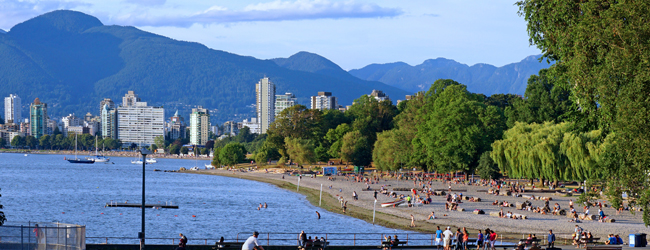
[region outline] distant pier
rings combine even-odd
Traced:
[[[141,203],[127,203],[109,202],[111,203],[106,203],[106,207],[131,207],[140,208],[142,207]],[[144,208],[161,208],[176,209],[180,208],[176,205],[166,204],[145,204]]]

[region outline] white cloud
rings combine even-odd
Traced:
[[[211,24],[245,22],[264,21],[274,21],[320,19],[365,18],[396,17],[400,15],[404,12],[398,8],[385,8],[373,3],[358,3],[353,1],[341,2],[335,2],[328,0],[301,0],[289,1],[278,0],[271,2],[248,5],[241,10],[230,10],[224,7],[218,6],[213,6],[204,11],[188,15],[169,15],[167,16],[151,15],[147,13],[132,15],[118,16],[113,18],[112,22],[118,24],[140,26],[150,26],[159,27],[163,26],[182,27],[188,27],[194,24],[199,24],[204,25]]]
[[[157,6],[164,5],[166,2],[166,0],[125,0],[125,2],[138,5],[149,6]]]
[[[18,0],[0,0],[0,27],[7,29],[20,22],[22,22],[34,17],[50,11],[61,9],[70,9],[82,6],[90,6],[90,4],[73,1],[40,1]]]

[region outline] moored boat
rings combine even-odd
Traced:
[[[397,199],[397,200],[390,202],[383,203],[382,202],[381,207],[385,207],[398,206],[401,204],[405,203],[406,201],[403,199]]]

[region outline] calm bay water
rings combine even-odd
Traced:
[[[317,236],[325,236],[321,233],[379,233],[394,234],[407,232],[373,225],[364,221],[321,210],[311,204],[301,195],[281,189],[269,184],[226,177],[190,174],[154,172],[153,169],[174,170],[209,164],[207,160],[193,160],[159,159],[158,163],[146,166],[146,203],[169,202],[178,205],[180,209],[146,209],[146,238],[177,238],[178,233],[185,233],[191,240],[200,238],[217,239],[222,236],[228,239],[234,239],[238,233],[256,230],[262,233],[293,233],[285,237],[293,239],[302,230]],[[104,242],[104,239],[96,239],[91,237],[120,237],[137,238],[141,223],[141,208],[111,208],[104,205],[110,201],[139,203],[141,199],[142,175],[142,166],[129,163],[134,158],[111,157],[112,164],[71,164],[64,160],[64,155],[29,155],[2,153],[0,157],[0,202],[10,224],[25,224],[29,221],[58,222],[87,225],[87,243]],[[110,239],[109,243],[124,242],[137,243],[137,239],[123,240]],[[268,203],[268,209],[257,210],[258,203]],[[315,210],[321,213],[322,219],[317,220]],[[250,233],[243,233],[239,237],[248,237]]]

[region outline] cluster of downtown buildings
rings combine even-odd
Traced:
[[[125,148],[133,144],[146,147],[154,143],[155,137],[164,136],[171,140],[188,137],[187,126],[183,118],[176,113],[165,122],[164,108],[146,105],[133,91],[129,91],[122,99],[122,104],[118,105],[112,100],[107,98],[100,101],[99,116],[94,116],[89,113],[82,117],[77,117],[73,114],[63,117],[60,122],[49,118],[47,114],[47,104],[42,102],[37,98],[30,105],[28,118],[22,116],[21,98],[13,94],[5,98],[5,110],[4,114],[5,124],[0,124],[0,137],[4,138],[7,147],[15,136],[23,136],[30,135],[38,139],[44,135],[52,135],[57,128],[66,136],[70,134],[83,134],[100,135],[104,138],[110,138],[120,140]],[[251,133],[264,134],[279,114],[285,109],[297,105],[297,98],[291,92],[276,96],[276,86],[265,76],[256,85],[256,117],[239,122],[228,121],[224,124],[222,137],[236,135],[241,128],[248,127]],[[191,145],[204,145],[209,139],[209,133],[219,134],[217,127],[210,125],[210,115],[208,110],[200,107],[192,109],[190,116],[189,136]],[[338,104],[337,98],[329,92],[318,92],[317,96],[312,96],[310,100],[310,108],[322,110],[335,109],[344,111],[349,107],[344,107]],[[389,98],[383,92],[375,90],[370,94],[376,99],[381,101]]]

